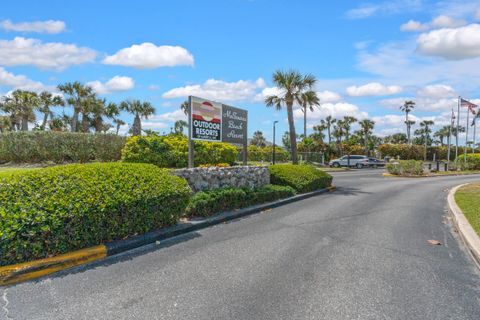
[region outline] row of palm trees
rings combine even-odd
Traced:
[[[0,98],[0,109],[5,115],[0,117],[0,132],[11,131],[29,131],[29,123],[35,123],[35,130],[47,130],[47,125],[49,130],[58,131],[85,132],[105,132],[114,127],[117,135],[120,127],[126,123],[119,118],[121,110],[134,115],[134,121],[130,131],[134,135],[140,135],[142,130],[141,125],[141,118],[146,119],[155,113],[155,109],[149,102],[137,100],[127,100],[118,104],[106,101],[106,99],[98,97],[92,88],[79,82],[69,82],[57,86],[58,90],[62,95],[45,91],[38,94],[34,92],[25,90],[15,90],[10,94]],[[53,109],[59,107],[71,107],[71,115],[64,114],[65,108],[61,115],[54,114]],[[36,111],[42,115],[41,123],[37,123]]]

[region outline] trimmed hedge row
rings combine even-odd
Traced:
[[[146,232],[176,223],[188,204],[191,190],[185,180],[172,175],[166,170],[147,164],[99,163],[83,165],[70,165],[10,173],[0,176],[0,261],[0,265],[4,265],[51,256]]]
[[[298,192],[301,193],[309,192],[324,188],[330,187],[333,177],[327,173],[318,169],[311,165],[302,165],[281,164],[269,166],[270,175],[270,182],[275,185],[290,186]]]
[[[112,134],[96,134],[80,133],[45,131],[20,131],[0,134],[0,163],[5,163],[9,162],[18,163],[38,163],[51,161],[57,163],[99,161],[106,162],[119,160],[121,155],[121,151],[125,143],[125,138]]]
[[[390,174],[408,176],[420,176],[424,174],[423,163],[422,161],[412,160],[399,160],[387,164],[386,167],[387,170]]]
[[[255,145],[248,145],[248,151],[247,156],[249,161],[260,161],[271,162],[273,157],[273,146],[259,147]],[[281,162],[287,161],[289,158],[289,152],[284,149],[280,147],[276,146],[275,149],[275,157],[276,161]]]
[[[265,186],[252,189],[248,188],[223,188],[199,192],[193,195],[186,210],[186,216],[210,216],[219,212],[242,208],[252,205],[268,202],[295,195],[295,191],[292,187],[284,186],[267,185]]]
[[[465,159],[465,155],[458,156],[456,160],[457,165],[463,170],[480,170],[480,153],[477,153],[473,154],[467,154]]]
[[[145,136],[136,136],[128,138],[122,153],[122,161],[127,162],[147,163],[154,164],[160,167],[179,168],[187,167],[188,161],[188,139],[182,135],[171,134],[164,136],[151,135]],[[221,163],[234,164],[238,153],[237,148],[230,144],[217,142],[194,141],[195,163],[196,166],[207,164],[215,165]]]

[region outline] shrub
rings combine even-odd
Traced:
[[[308,192],[331,186],[332,176],[327,173],[309,165],[278,164],[280,165],[275,165],[269,166],[269,169],[271,177],[271,183],[277,185],[289,186],[301,193]]]
[[[72,162],[105,161],[116,161],[120,159],[122,149],[125,143],[125,138],[112,134],[98,134],[78,133],[47,131],[31,131],[27,132],[12,132],[0,134],[0,163],[12,162],[17,163],[30,163],[53,162],[57,163]]]
[[[147,163],[154,164],[161,167],[174,167],[179,168],[186,167],[188,163],[188,139],[182,135],[171,134],[164,136],[153,135],[143,136],[136,136],[128,138],[122,153],[122,161],[127,162]],[[214,165],[222,163],[234,164],[237,155],[237,151],[236,147],[225,143],[216,142],[194,141],[195,165],[209,164]]]
[[[146,232],[176,223],[180,215],[187,206],[191,191],[185,180],[172,175],[166,170],[146,164],[102,163],[82,165],[67,165],[0,175],[0,256],[0,266],[55,255]]]
[[[248,152],[247,156],[249,161],[259,161],[272,162],[273,154],[273,146],[259,147],[255,145],[248,145]],[[275,149],[275,157],[276,161],[281,162],[287,161],[289,157],[289,153],[284,149],[280,147],[276,146]]]
[[[424,174],[423,163],[422,161],[410,160],[399,160],[387,164],[386,167],[387,170],[390,174],[408,176],[420,176]]]
[[[225,188],[209,190],[196,193],[192,198],[186,210],[186,216],[209,216],[221,212],[240,208],[252,205],[276,200],[294,195],[295,191],[291,187],[285,186],[266,185],[265,186],[252,189],[248,188]]]
[[[378,146],[377,150],[380,152],[382,157],[392,157],[397,158],[404,159],[422,160],[424,157],[424,146],[417,145],[401,144],[383,144]]]
[[[458,156],[456,160],[456,162],[460,169],[465,170],[480,170],[480,153],[476,153],[474,154],[467,154],[465,159],[465,155]]]

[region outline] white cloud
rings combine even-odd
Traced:
[[[432,29],[445,28],[452,28],[462,26],[467,23],[463,20],[457,20],[451,17],[445,15],[441,15],[436,17],[431,21],[427,23],[421,23],[414,20],[410,20],[406,23],[401,25],[400,29],[401,31],[412,32],[424,31]]]
[[[375,15],[390,15],[394,14],[419,11],[423,6],[423,0],[392,0],[374,4],[368,3],[364,3],[357,7],[346,12],[346,17],[350,19],[362,19],[371,17]]]
[[[12,40],[0,40],[0,65],[7,66],[28,65],[32,65],[42,69],[47,69],[62,70],[72,65],[76,65],[93,62],[97,54],[94,50],[84,47],[78,47],[74,44],[54,43],[44,43],[40,40],[20,37],[16,37]]]
[[[437,84],[435,85],[428,85],[422,88],[417,91],[417,95],[423,97],[440,99],[442,98],[451,97],[455,95],[455,90],[450,86],[442,84]]]
[[[385,99],[380,101],[380,105],[385,107],[391,109],[399,110],[400,106],[404,104],[405,101],[409,100],[413,100],[416,104],[415,109],[416,111],[433,112],[448,110],[452,108],[452,106],[456,106],[457,98],[441,98],[421,97],[414,98],[416,97],[402,97],[390,99]]]
[[[361,86],[351,86],[347,88],[348,95],[357,97],[364,96],[374,96],[391,95],[396,94],[402,91],[402,87],[394,85],[395,86],[386,86],[380,83],[376,82],[372,82]]]
[[[5,20],[0,22],[0,28],[8,31],[25,32],[46,33],[51,34],[55,34],[63,32],[66,30],[66,26],[64,22],[58,20],[36,21],[26,22],[14,23],[9,20]]]
[[[12,73],[7,71],[2,67],[0,67],[0,87],[3,86],[9,87],[13,90],[19,89],[24,90],[28,90],[37,92],[45,90],[52,90],[55,88],[50,88],[44,85],[43,83],[31,80],[24,75],[15,75]]]
[[[319,107],[308,113],[308,119],[316,123],[320,120],[330,115],[335,118],[341,118],[345,116],[353,116],[359,119],[368,118],[368,113],[361,111],[356,105],[348,103],[326,103],[319,106]],[[294,119],[303,119],[303,113],[299,107],[294,110]]]
[[[156,91],[159,90],[160,87],[157,85],[149,85],[148,88],[148,90],[152,91]]]
[[[257,90],[263,88],[265,85],[264,79],[260,78],[253,82],[248,80],[240,80],[236,82],[228,82],[214,79],[210,79],[203,83],[203,84],[189,85],[182,87],[172,89],[164,93],[162,97],[167,99],[180,98],[185,98],[191,95],[213,100],[224,101],[238,101],[253,100],[257,93]]]
[[[169,112],[152,116],[147,120],[142,121],[142,129],[150,129],[155,130],[168,128],[173,126],[174,121],[182,120],[186,121],[187,119],[186,115],[184,114],[182,110],[179,109],[172,112]]]
[[[108,94],[113,92],[117,92],[126,91],[132,89],[135,85],[134,81],[132,78],[124,76],[115,76],[107,81],[108,82],[103,83],[97,80],[97,81],[88,82],[87,85],[93,88],[96,93],[103,94]]]
[[[445,28],[428,32],[420,35],[417,40],[417,50],[424,55],[441,57],[450,60],[457,60],[480,57],[480,24],[471,24],[466,26],[458,28]]]
[[[194,65],[194,60],[193,55],[185,48],[178,46],[157,46],[152,43],[146,42],[139,45],[134,45],[120,50],[113,55],[106,57],[103,61],[104,64],[115,65],[119,65],[143,69],[165,67],[171,67],[181,65]]]
[[[342,98],[340,94],[331,91],[325,90],[326,91],[321,91],[317,92],[317,96],[318,96],[321,103],[332,103],[340,101]]]

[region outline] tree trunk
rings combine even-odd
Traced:
[[[45,130],[48,119],[49,113],[47,112],[45,112],[44,115],[41,127],[41,130]]]
[[[290,139],[291,145],[292,163],[294,164],[298,164],[297,148],[296,135],[294,123],[293,112],[293,103],[291,102],[287,102],[287,110],[289,129]]]
[[[140,117],[137,113],[135,116],[133,125],[132,130],[132,134],[133,136],[137,136],[141,135],[141,122]]]
[[[120,134],[119,133],[120,124],[117,123],[116,130],[116,135]]]
[[[71,132],[75,132],[77,131],[78,117],[79,113],[78,109],[74,108],[74,111],[72,116],[71,125]]]
[[[89,123],[87,115],[84,113],[82,113],[82,123],[81,121],[82,126],[81,131],[85,133],[89,132]]]
[[[328,134],[328,142],[330,146],[331,143],[331,126],[329,123],[327,128]]]
[[[304,140],[307,136],[307,107],[305,103],[304,108]]]
[[[21,121],[21,131],[28,131],[28,117],[23,117]]]

